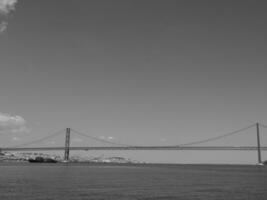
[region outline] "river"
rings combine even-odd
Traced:
[[[198,200],[263,200],[267,199],[267,166],[233,165],[169,165],[165,164],[153,165],[130,165],[76,164],[50,164],[16,163],[0,163],[0,200],[56,200],[60,199],[67,200],[121,200],[145,200],[164,199]]]

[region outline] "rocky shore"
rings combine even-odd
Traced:
[[[0,155],[0,162],[27,162],[31,160],[33,160],[37,158],[50,159],[54,160],[58,162],[64,162],[64,161],[63,157],[56,155],[47,154],[43,153],[23,152],[1,152]],[[77,156],[70,156],[69,162],[81,162],[100,163],[123,163],[121,164],[130,163],[139,163],[141,162],[131,160],[131,159],[120,157],[102,157],[104,156],[98,157],[79,156],[75,155]]]

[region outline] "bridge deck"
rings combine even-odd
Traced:
[[[230,150],[249,151],[253,151],[258,150],[258,148],[253,146],[130,146],[124,147],[114,146],[110,146],[108,147],[71,147],[68,149],[73,150]],[[64,147],[22,147],[18,148],[0,148],[0,151],[48,151],[59,150],[63,150],[66,148]],[[265,146],[260,148],[261,150],[266,151],[267,151],[267,146]]]

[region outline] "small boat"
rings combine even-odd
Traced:
[[[57,160],[50,158],[37,157],[35,158],[30,158],[27,160],[31,163],[57,163]]]

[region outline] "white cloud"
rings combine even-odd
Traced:
[[[6,21],[2,21],[1,23],[0,21],[0,33],[4,32],[7,28],[8,23]]]
[[[11,132],[14,133],[29,133],[30,131],[30,130],[27,126],[26,128],[26,124],[25,126],[21,126],[15,129],[12,129]]]
[[[112,136],[99,136],[99,139],[104,140],[113,140],[115,138]]]
[[[13,137],[12,140],[15,141],[19,141],[21,139],[18,137]]]
[[[15,5],[17,2],[17,0],[0,0],[0,14],[5,15],[7,15],[10,11],[15,9]]]
[[[2,16],[6,18],[6,19],[1,20],[0,23],[0,34],[4,32],[7,28],[8,23],[7,21],[7,17],[9,13],[13,10],[15,10],[15,5],[17,2],[17,0],[0,0],[0,17]]]
[[[0,132],[5,133],[25,133],[29,131],[26,125],[26,123],[25,119],[20,116],[13,116],[9,114],[4,113],[0,113]]]

